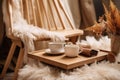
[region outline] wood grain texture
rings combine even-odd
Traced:
[[[83,65],[92,63],[96,61],[99,61],[107,58],[105,57],[109,54],[105,52],[99,52],[97,56],[90,57],[86,57],[79,55],[78,57],[70,58],[65,56],[65,54],[57,55],[49,55],[45,53],[45,50],[37,50],[39,51],[35,51],[28,53],[28,56],[31,58],[36,59],[42,62],[55,66],[65,69],[68,69],[66,70],[71,69],[72,69],[76,67],[83,66]]]

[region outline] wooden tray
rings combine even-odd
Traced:
[[[100,53],[99,51],[97,56],[89,57],[87,57],[79,55],[78,57],[71,58],[67,57],[63,54],[57,55],[50,55],[45,53],[45,50],[39,50],[37,51],[30,52],[28,53],[28,57],[29,57],[33,59],[36,59],[42,62],[55,66],[59,67],[63,69],[68,69],[66,70],[71,69],[72,69],[76,67],[83,66],[84,64],[88,64],[92,63],[96,61],[100,61],[101,60],[106,59],[106,57],[108,54],[108,53],[100,51]]]

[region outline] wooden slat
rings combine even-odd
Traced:
[[[55,23],[56,30],[63,30],[64,28],[62,22],[61,24],[61,19],[59,13],[58,15],[58,11],[54,3],[54,0],[50,0],[48,1],[50,6],[50,7],[53,17],[53,19]]]
[[[47,11],[48,15],[51,25],[50,30],[56,30],[57,29],[55,23],[53,16],[53,14],[51,8],[52,7],[54,6],[50,5],[50,0],[48,0],[47,1],[48,10],[47,8],[48,13]],[[52,1],[54,0],[51,0]]]
[[[50,26],[49,26],[47,14],[46,15],[45,9],[43,4],[43,0],[39,0],[41,11],[43,23],[42,27],[45,29],[50,30]]]
[[[32,0],[28,2],[31,2],[31,7],[33,8],[31,8],[33,16],[32,15],[33,19],[34,25],[37,26],[37,20],[36,22],[37,18],[36,20],[36,14],[35,10],[36,6],[35,8],[36,4],[35,6],[35,0],[34,1]]]
[[[41,15],[44,15],[43,19],[44,21],[44,25],[46,26],[48,26],[49,31],[50,29],[50,23],[49,25],[50,21],[49,23],[47,15],[45,8],[43,1],[44,0],[40,0],[41,5],[40,3],[41,8],[41,12],[45,12]],[[46,25],[46,24],[47,24],[48,25]],[[42,26],[43,26],[43,25],[42,24]]]
[[[63,35],[68,38],[74,36],[79,36],[83,34],[83,31],[81,30],[75,29],[73,30],[58,30],[54,31],[57,32]]]
[[[55,28],[52,24],[52,19],[50,17],[51,15],[49,14],[51,14],[49,10],[49,8],[48,1],[46,0],[42,0],[41,3],[43,4],[43,8],[45,12],[48,24],[49,24],[48,27],[49,25],[49,30],[55,30]]]
[[[26,2],[29,2],[27,3],[28,7],[29,14],[28,14],[30,22],[29,24],[35,25],[34,16],[32,8],[32,0]]]
[[[23,4],[24,16],[25,20],[26,19],[29,24],[30,24],[29,12],[28,5],[28,0],[23,0]]]
[[[9,15],[10,23],[10,31],[12,32],[13,23],[12,14],[12,3],[11,5],[9,0],[7,3],[9,5],[7,6],[9,11],[8,13],[10,16]]]
[[[56,28],[54,29],[57,29],[57,25],[56,25],[54,17],[54,13],[52,12],[52,8],[53,6],[49,3],[54,1],[52,0],[48,0],[49,9],[51,14],[51,19],[52,17],[53,23],[55,25],[52,25]]]
[[[76,29],[74,30],[57,30],[52,32],[57,32],[65,36],[67,41],[68,41],[68,38],[71,37],[79,36],[83,34],[83,31],[81,30]],[[49,38],[42,38],[38,40],[45,41],[43,40],[48,41],[51,39]],[[36,41],[38,41],[37,39]]]
[[[62,9],[59,4],[58,0],[54,0],[55,2],[56,8],[57,6],[58,13],[60,16],[62,22],[64,26],[64,29],[72,29],[72,28],[67,19]]]
[[[21,14],[23,17],[23,2],[24,1],[20,0],[20,4]]]
[[[60,11],[59,11],[55,2],[55,0],[53,0],[54,5],[56,10],[61,23],[63,27],[63,29],[65,29],[65,25],[63,23],[60,13]]]
[[[68,11],[67,13],[66,11],[63,7],[62,2],[61,4],[60,0],[58,0],[58,3],[62,10],[65,15],[65,16],[69,23],[73,30],[74,29],[76,28],[74,27],[68,14],[67,15]]]
[[[36,0],[35,7],[36,5],[36,10],[35,8],[36,12],[36,16],[37,22],[37,26],[41,27],[42,23],[43,25],[42,18],[40,10],[39,0]]]
[[[36,0],[36,4],[38,13],[37,17],[38,16],[37,18],[39,18],[38,21],[38,23],[41,25],[38,27],[42,28],[43,25],[44,27],[44,23],[42,18],[41,9],[40,2],[39,1],[41,0]]]

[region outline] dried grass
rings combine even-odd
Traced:
[[[107,29],[108,27],[109,29],[110,30],[112,34],[120,34],[120,12],[119,11],[113,2],[110,0],[110,9],[108,10],[104,4],[103,4],[105,12],[106,21],[107,25]]]
[[[106,29],[108,33],[110,33],[114,35],[120,35],[120,12],[117,8],[115,4],[110,0],[110,5],[108,9],[104,3],[103,4],[104,9],[105,13],[104,16],[100,17],[98,22],[97,22],[92,26],[85,29],[85,31],[90,31],[96,33],[97,35],[101,35],[104,30]],[[106,20],[103,19],[106,18]]]

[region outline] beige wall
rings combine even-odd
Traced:
[[[77,28],[84,28],[90,26],[92,26],[96,20],[95,8],[94,7],[93,0],[68,0],[68,3],[73,17],[75,24]]]

